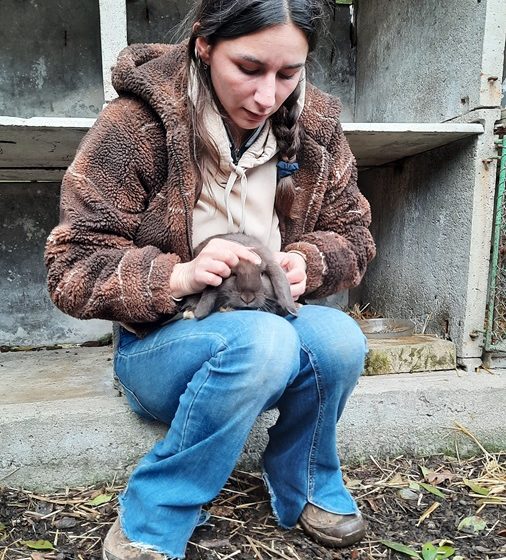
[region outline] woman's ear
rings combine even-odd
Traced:
[[[198,36],[196,40],[195,46],[199,57],[204,64],[209,64],[211,46],[204,37]]]

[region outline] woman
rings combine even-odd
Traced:
[[[114,366],[134,411],[170,424],[169,432],[136,467],[120,500],[120,521],[115,522],[105,540],[103,554],[106,560],[182,558],[193,529],[206,518],[201,508],[218,494],[234,467],[253,423],[262,411],[277,406],[281,415],[270,433],[262,464],[277,520],[286,529],[299,523],[309,535],[329,546],[347,546],[361,539],[366,528],[354,501],[344,485],[335,443],[336,423],[364,365],[365,340],[354,320],[336,309],[304,304],[295,319],[254,310],[214,313],[202,320],[176,320],[184,296],[202,291],[206,285],[219,285],[240,259],[257,262],[258,257],[247,248],[223,239],[210,241],[195,259],[192,248],[210,235],[239,230],[258,237],[273,250],[286,273],[293,297],[323,297],[359,283],[374,252],[368,204],[357,189],[355,163],[339,124],[340,102],[306,83],[304,71],[307,55],[315,46],[319,2],[312,0],[202,0],[196,10],[190,40],[182,45],[134,45],[122,51],[112,77],[120,97],[108,105],[81,144],[62,184],[62,219],[49,238],[46,250],[49,291],[58,308],[76,317],[109,319],[123,324]]]

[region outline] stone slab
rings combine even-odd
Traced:
[[[138,418],[112,387],[111,349],[107,347],[66,350],[0,354],[0,446],[0,484],[42,490],[89,484],[99,481],[124,481],[143,454],[165,433],[167,427]],[[504,429],[504,405],[506,394],[506,374],[464,373],[454,371],[362,377],[348,404],[338,427],[338,443],[343,462],[357,462],[373,456],[380,458],[402,454],[417,455],[458,451],[463,455],[479,451],[470,440],[455,431],[455,421],[472,431],[486,447],[492,450],[506,449],[506,433]],[[249,438],[240,461],[241,469],[258,469],[260,458],[267,441],[267,429],[276,420],[276,412],[260,416]]]
[[[366,361],[365,375],[373,375],[397,373],[407,373],[456,369],[456,354],[455,345],[450,341],[427,335],[414,335],[397,338],[369,338],[369,351]]]
[[[94,122],[94,119],[82,118],[51,118],[35,117],[28,119],[8,117],[0,117],[0,135],[4,142],[2,158],[0,162],[0,181],[26,181],[34,180],[57,181],[61,179],[66,168],[71,162],[81,139]],[[358,165],[364,167],[380,165],[430,150],[462,139],[483,134],[483,125],[475,123],[343,123],[343,129],[357,160]],[[106,82],[106,96],[112,95],[109,87]],[[37,179],[37,169],[41,169],[42,175]]]

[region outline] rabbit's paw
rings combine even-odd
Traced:
[[[219,308],[220,313],[221,312],[226,312],[233,311],[234,309],[233,307],[229,306],[223,306]]]
[[[185,310],[183,313],[183,319],[195,319],[195,315],[193,310]]]

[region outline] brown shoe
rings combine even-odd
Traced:
[[[124,534],[120,526],[119,519],[116,519],[106,535],[103,546],[103,560],[167,560],[168,557],[160,553],[135,546],[132,543]]]
[[[366,525],[360,513],[349,515],[341,515],[328,512],[308,503],[305,507],[298,521],[306,534],[316,541],[326,546],[338,548],[349,546],[359,541],[364,537],[366,530]]]

